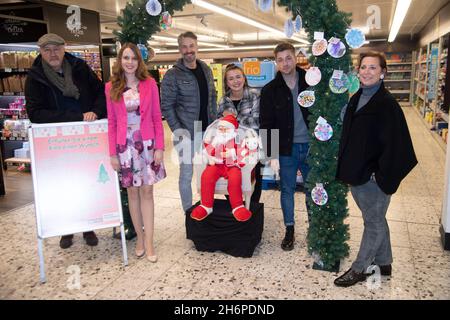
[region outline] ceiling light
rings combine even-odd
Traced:
[[[396,6],[394,18],[392,23],[388,40],[388,42],[393,42],[395,39],[403,22],[411,3],[411,0],[398,0]]]
[[[252,26],[271,32],[273,32],[286,38],[286,36],[284,32],[275,28],[269,26],[248,18],[239,14],[233,12],[229,10],[207,2],[202,0],[191,0],[192,4],[199,6],[203,8],[223,15],[233,19]],[[307,40],[296,37],[289,38],[298,42],[309,44]]]
[[[228,38],[228,34],[220,31],[211,29],[212,28],[207,28],[202,25],[200,26],[182,22],[181,23],[179,18],[174,18],[173,21],[173,28],[177,28],[185,30],[194,31],[195,31],[198,37],[198,39],[205,41],[207,41],[208,40],[201,39],[199,34],[197,34],[199,32],[201,32],[205,34],[210,35],[210,37],[222,38],[222,40],[224,40]]]

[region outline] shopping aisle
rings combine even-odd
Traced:
[[[59,238],[45,240],[45,254],[48,283],[40,284],[33,206],[29,206],[0,215],[0,249],[2,253],[0,264],[0,299],[246,299],[450,299],[450,253],[442,250],[439,234],[439,220],[442,200],[445,154],[418,117],[414,110],[406,107],[405,112],[414,142],[419,164],[402,184],[398,192],[392,199],[388,215],[394,258],[392,277],[383,277],[380,286],[361,283],[349,288],[336,288],[333,283],[337,274],[312,270],[312,259],[308,256],[306,248],[306,215],[303,195],[297,193],[296,200],[297,212],[296,243],[295,250],[288,252],[282,251],[280,244],[284,231],[278,191],[264,191],[262,200],[265,204],[265,226],[262,241],[250,259],[236,258],[220,253],[201,253],[196,251],[191,241],[185,239],[184,218],[179,204],[177,166],[169,161],[172,149],[167,147],[166,154],[168,178],[156,186],[156,223],[155,227],[156,249],[160,258],[156,264],[134,258],[134,241],[128,243],[129,267],[122,267],[120,241],[111,238],[111,230],[99,231],[99,247],[92,248],[85,245],[80,234],[76,235],[74,245],[64,252],[58,245]],[[350,196],[349,201],[350,214],[347,220],[350,225],[351,239],[349,243],[351,247],[350,257],[344,260],[340,268],[346,271],[356,254],[363,229],[361,216]],[[77,267],[80,271],[80,287],[74,286],[72,280]],[[166,127],[166,140],[170,138]]]

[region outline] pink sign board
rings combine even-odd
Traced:
[[[32,167],[38,235],[42,238],[93,230],[103,228],[119,226],[122,219],[118,179],[116,173],[110,165],[108,149],[107,120],[101,120],[90,123],[84,122],[77,122],[33,125],[29,130],[32,163]]]

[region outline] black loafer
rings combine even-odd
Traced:
[[[60,240],[60,246],[62,249],[66,249],[73,245],[73,235],[64,235],[66,236],[62,236]]]
[[[98,243],[98,239],[96,235],[93,231],[89,231],[91,232],[85,232],[83,233],[83,237],[85,240],[87,245],[92,246],[96,246]]]
[[[333,281],[336,286],[344,287],[348,287],[362,281],[365,281],[368,275],[364,273],[360,273],[356,272],[350,268],[350,269],[341,276],[337,278]]]

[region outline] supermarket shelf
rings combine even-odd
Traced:
[[[20,163],[31,164],[31,159],[27,158],[9,158],[7,159],[3,162],[11,164]]]
[[[0,136],[0,140],[7,141],[26,141],[29,139],[26,137],[9,137],[7,138],[3,136],[1,138]]]
[[[387,61],[387,64],[388,66],[393,65],[412,65],[412,62],[391,62]]]
[[[405,102],[406,101],[403,101],[399,102],[399,105],[402,107],[410,107],[411,105],[411,103],[409,101]]]
[[[3,73],[10,73],[23,72],[27,72],[31,69],[26,69],[10,68],[0,68],[0,72]]]
[[[389,73],[403,73],[412,72],[412,70],[410,69],[406,70],[391,70],[387,72]]]
[[[0,96],[23,96],[25,95],[24,92],[2,92],[1,94],[0,92]]]
[[[445,121],[448,123],[449,121],[449,116],[448,114],[443,112],[439,112],[439,116]]]
[[[409,82],[412,80],[408,79],[385,79],[384,82]]]
[[[395,94],[404,94],[408,93],[409,95],[410,91],[411,90],[390,90],[390,93]]]
[[[425,97],[421,95],[416,94],[416,96],[420,98],[421,100],[425,101]]]

